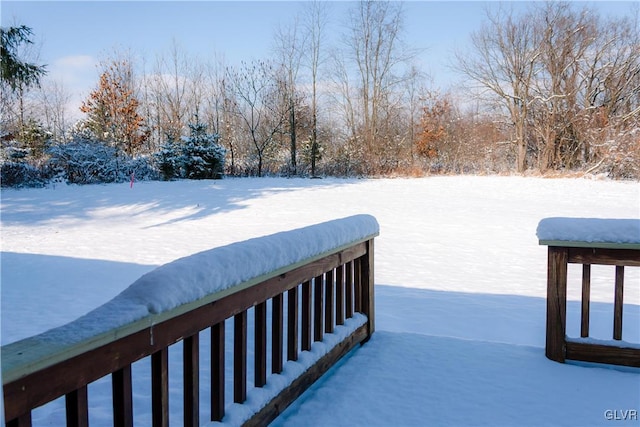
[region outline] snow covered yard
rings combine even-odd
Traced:
[[[376,241],[376,332],[370,342],[355,351],[316,384],[275,423],[279,425],[607,425],[640,425],[638,419],[610,421],[606,418],[621,418],[622,411],[640,410],[640,372],[558,364],[544,358],[546,270],[546,247],[539,246],[535,232],[541,218],[555,216],[621,218],[640,218],[640,188],[637,182],[578,179],[548,179],[513,177],[438,177],[419,179],[344,180],[264,179],[227,179],[219,181],[140,182],[131,189],[128,184],[28,190],[2,190],[2,242],[2,345],[69,322],[112,298],[146,272],[182,256],[246,239],[360,213],[375,215],[382,230]],[[613,269],[594,267],[592,274],[592,337],[611,338],[613,303]],[[625,285],[624,341],[640,343],[640,273],[630,268]],[[579,336],[579,271],[570,269],[567,330],[570,336]],[[109,407],[102,395],[110,393],[107,385],[98,384],[89,391],[93,425],[109,425]],[[58,425],[65,411],[62,404],[34,412],[35,425]],[[149,418],[143,390],[133,396],[137,425],[147,425]],[[172,423],[181,421],[178,401],[172,405]]]

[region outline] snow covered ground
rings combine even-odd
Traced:
[[[275,425],[612,425],[640,425],[637,417],[621,417],[640,410],[640,375],[638,371],[556,364],[544,358],[546,247],[539,246],[535,230],[542,217],[640,218],[640,186],[635,182],[581,179],[549,179],[514,177],[435,177],[419,179],[226,179],[219,181],[137,182],[132,189],[127,184],[2,191],[1,342],[5,344],[63,325],[110,300],[146,272],[183,256],[246,239],[361,213],[375,215],[382,231],[376,242],[376,333],[367,344],[353,352],[278,419]],[[609,340],[612,332],[613,269],[594,266],[592,273],[592,336]],[[640,272],[629,267],[625,283],[624,341],[640,343]],[[110,390],[104,381],[89,388],[92,425],[110,425]],[[568,335],[579,336],[579,268],[569,269]],[[148,425],[150,417],[145,386],[133,384],[136,425]],[[59,402],[34,412],[34,425],[59,425],[65,411]],[[172,425],[181,423],[180,398],[172,401]],[[170,387],[179,389],[179,379]]]

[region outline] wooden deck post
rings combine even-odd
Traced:
[[[549,359],[560,362],[565,362],[566,319],[567,270],[568,258],[568,248],[549,246],[548,251],[547,297],[546,341],[546,355]]]
[[[361,301],[360,305],[363,313],[367,316],[368,332],[368,340],[375,330],[375,322],[374,279],[374,242],[373,239],[367,242],[367,253],[360,260],[361,271],[360,277]]]

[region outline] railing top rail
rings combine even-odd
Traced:
[[[144,275],[115,298],[75,321],[33,337],[2,346],[2,380],[5,384],[74,356],[102,346],[233,294],[317,260],[373,238],[379,234],[379,226],[375,218],[369,215],[357,215],[236,243],[189,256],[164,265]]]
[[[539,223],[537,229],[537,236],[541,245],[564,247],[640,250],[640,219],[618,219],[554,217],[542,219]]]
[[[584,248],[607,249],[619,249],[640,250],[640,243],[636,244],[630,243],[622,243],[600,242],[579,241],[561,240],[539,240],[539,245],[544,246],[550,246],[572,248]]]

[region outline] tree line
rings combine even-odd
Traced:
[[[336,176],[443,173],[477,173],[573,171],[605,173],[614,178],[640,178],[640,27],[637,8],[622,18],[604,17],[593,9],[568,2],[531,3],[523,13],[501,5],[488,9],[482,27],[469,35],[468,49],[451,53],[452,65],[466,82],[455,90],[431,87],[427,75],[415,65],[418,51],[404,42],[404,5],[396,2],[365,0],[355,3],[348,12],[339,44],[329,45],[326,33],[331,16],[330,3],[317,1],[305,3],[303,12],[288,24],[274,30],[272,53],[266,58],[229,65],[222,60],[205,61],[188,53],[176,42],[150,65],[130,52],[116,52],[101,63],[99,82],[80,108],[86,117],[75,123],[66,123],[64,106],[69,97],[59,85],[40,85],[47,68],[21,59],[19,46],[30,44],[31,29],[25,27],[2,29],[2,142],[3,184],[21,180],[19,174],[62,175],[73,157],[80,156],[113,180],[124,179],[134,170],[140,176],[170,179],[237,175]],[[202,160],[208,152],[211,172],[193,174],[192,164]],[[5,63],[24,68],[5,69]]]

